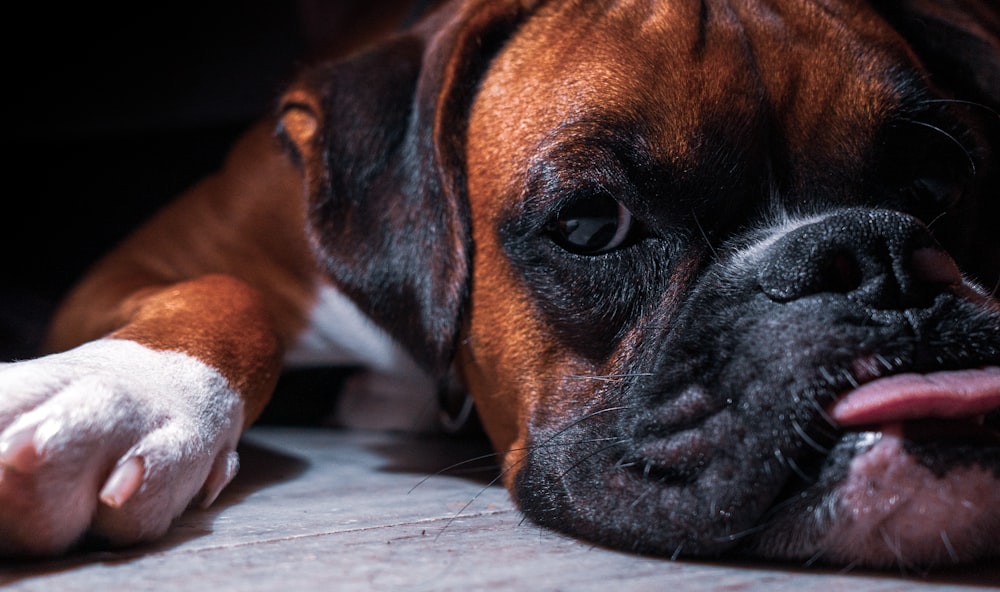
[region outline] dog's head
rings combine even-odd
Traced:
[[[985,2],[904,1],[883,9],[853,2],[453,2],[413,29],[349,60],[311,70],[285,97],[282,130],[307,176],[314,243],[334,281],[436,373],[456,364],[502,457],[505,482],[523,510],[539,523],[615,547],[668,555],[713,555],[738,551],[765,557],[878,565],[950,563],[997,555],[1000,545],[1000,307],[995,296],[1000,267],[1000,15]]]

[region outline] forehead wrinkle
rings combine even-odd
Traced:
[[[718,151],[720,146],[754,144],[750,135],[757,134],[768,118],[763,80],[754,60],[749,33],[726,0],[658,2],[643,0],[617,2],[618,9],[609,13],[609,30],[620,29],[618,33],[610,36],[617,56],[630,56],[629,68],[637,84],[629,90],[632,107],[647,120],[660,157],[679,170],[717,159],[718,154],[705,155],[704,150]]]
[[[605,13],[609,19],[627,23],[632,30],[634,38],[646,41],[651,37],[659,38],[667,34],[690,46],[700,46],[704,31],[701,25],[704,21],[705,6],[702,0],[675,1],[647,0],[615,0]],[[696,23],[696,27],[685,26]],[[682,29],[679,25],[685,25]]]
[[[746,146],[755,144],[746,137],[754,132],[753,120],[759,119],[756,81],[738,61],[746,54],[733,51],[729,43],[714,44],[707,51],[697,51],[692,40],[699,34],[689,18],[664,17],[664,11],[698,8],[698,3],[674,2],[669,10],[657,3],[623,2],[608,13],[588,14],[575,4],[561,7],[558,17],[544,14],[526,25],[518,36],[497,59],[481,90],[474,113],[484,113],[492,121],[490,141],[480,144],[491,153],[478,155],[480,161],[491,163],[510,162],[508,186],[527,187],[527,172],[553,144],[553,137],[569,147],[572,141],[588,141],[607,148],[608,141],[598,142],[596,136],[631,140],[631,159],[625,163],[702,176],[709,173],[732,176]],[[635,43],[634,19],[628,16],[641,9],[650,9],[645,22],[660,21],[675,34],[666,34],[655,28],[646,29],[647,34],[657,33],[646,42]],[[572,28],[571,37],[554,47],[544,34],[570,11],[584,22]]]
[[[758,3],[741,3],[736,5],[740,19],[747,24],[746,31],[757,62],[783,65],[759,70],[770,102],[781,110],[792,111],[795,106],[815,105],[819,101],[830,102],[816,111],[826,111],[826,107],[854,110],[863,115],[883,112],[897,103],[900,92],[906,85],[908,74],[899,70],[900,65],[916,62],[907,46],[892,29],[870,10],[855,3],[833,2],[798,2],[794,11],[787,7],[788,2],[771,1]]]
[[[877,44],[872,39],[885,38],[885,26],[856,4],[831,2],[820,4],[774,0],[748,3],[730,0],[682,1],[620,0],[548,4],[525,24],[492,64],[474,107],[474,120],[485,114],[490,123],[478,146],[480,161],[494,171],[505,170],[511,185],[523,185],[524,170],[544,136],[570,122],[615,115],[620,120],[642,121],[647,126],[650,151],[656,160],[679,172],[713,168],[722,176],[739,174],[735,167],[763,164],[764,160],[784,162],[787,172],[808,165],[801,158],[827,159],[835,157],[849,163],[862,158],[872,140],[856,130],[873,130],[896,109],[906,77],[891,71],[894,65],[911,62],[894,53],[900,51],[893,35]],[[838,127],[827,124],[831,118],[854,123]]]

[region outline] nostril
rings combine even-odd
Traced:
[[[859,290],[865,282],[865,274],[862,263],[854,253],[844,247],[835,247],[825,252],[818,252],[814,249],[807,250],[793,244],[778,256],[771,259],[758,271],[759,288],[774,302],[787,302],[815,294],[828,293],[847,295]]]
[[[936,245],[924,226],[902,214],[878,211],[847,211],[795,229],[773,243],[757,270],[757,279],[760,290],[774,302],[785,303],[819,294],[840,295],[860,305],[883,310],[895,310],[929,307],[942,294],[963,283],[961,272],[949,254]]]
[[[827,291],[844,294],[852,292],[861,286],[863,278],[859,265],[854,256],[847,252],[835,252],[830,259],[830,268],[827,274]]]

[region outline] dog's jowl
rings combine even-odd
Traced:
[[[503,463],[503,481],[523,512],[540,524],[609,546],[670,557],[746,556],[799,562],[908,567],[974,562],[1000,556],[1000,14],[991,2],[701,1],[468,0],[441,3],[414,26],[349,57],[311,67],[286,91],[277,114],[244,136],[221,172],[193,188],[101,262],[69,296],[53,323],[50,344],[60,353],[0,367],[0,551],[10,555],[59,553],[90,532],[122,545],[156,538],[192,502],[209,503],[235,472],[238,433],[258,417],[284,361],[304,359],[367,365],[378,372],[429,386],[460,376]]]

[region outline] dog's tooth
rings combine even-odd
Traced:
[[[112,508],[118,508],[125,504],[140,487],[143,481],[145,468],[142,458],[137,456],[131,456],[122,462],[114,469],[102,488],[99,495],[101,502]]]

